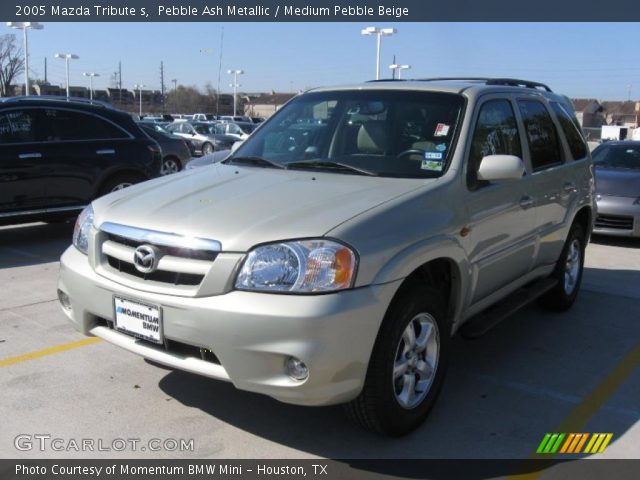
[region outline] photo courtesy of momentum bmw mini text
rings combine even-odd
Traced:
[[[417,0],[330,2],[326,0],[108,0],[37,0],[0,3],[0,267],[0,480],[256,477],[351,479],[635,479],[640,478],[640,49],[640,5],[634,0],[537,2],[535,7],[503,0],[484,2]]]

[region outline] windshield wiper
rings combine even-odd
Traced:
[[[282,164],[257,156],[241,156],[239,157],[232,157],[224,161],[223,163],[230,164],[243,164],[282,169],[287,168]]]
[[[365,169],[344,163],[327,160],[305,160],[303,161],[297,161],[286,164],[286,168],[308,168],[330,170],[337,170],[348,171],[363,175],[374,176],[378,176],[378,173]]]

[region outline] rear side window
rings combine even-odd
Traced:
[[[522,157],[520,138],[515,115],[511,103],[506,100],[491,100],[483,104],[480,110],[472,141],[467,178],[469,188],[475,188],[484,183],[477,180],[477,172],[483,157],[490,155],[511,155]]]
[[[567,140],[573,159],[576,160],[584,158],[587,156],[587,148],[583,138],[582,134],[571,116],[563,106],[556,102],[551,102],[550,104],[556,115]]]
[[[532,100],[520,100],[518,103],[527,135],[531,157],[532,166],[534,171],[541,170],[562,163],[562,157],[557,133],[553,122],[549,113],[544,105],[540,102]]]
[[[65,141],[88,140],[109,139],[128,138],[128,135],[122,130],[109,122],[94,115],[87,114],[71,110],[45,109],[42,120],[43,137],[45,141]]]
[[[0,113],[0,144],[26,143],[35,141],[35,118],[36,110],[13,110],[4,113]]]

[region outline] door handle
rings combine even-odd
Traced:
[[[520,199],[520,200],[519,204],[521,208],[526,210],[534,205],[534,201],[530,196],[526,195]]]
[[[115,154],[115,150],[113,149],[98,149],[100,150],[96,150],[96,154],[101,155],[111,155]]]
[[[20,154],[18,155],[19,159],[24,159],[41,158],[43,154],[35,152],[33,153],[28,153]]]
[[[571,182],[567,182],[563,184],[563,191],[567,193],[572,193],[576,191],[575,185]]]

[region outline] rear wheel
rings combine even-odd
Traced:
[[[108,180],[103,186],[100,191],[99,196],[102,196],[113,192],[118,191],[140,182],[144,180],[142,177],[134,174],[127,174],[125,175],[119,175]]]
[[[179,172],[181,169],[181,165],[179,160],[175,157],[168,156],[164,158],[162,163],[161,170],[161,175],[167,175]]]
[[[580,288],[583,271],[585,246],[585,235],[582,226],[578,224],[574,224],[571,228],[558,262],[552,275],[557,281],[557,285],[550,291],[540,298],[539,303],[545,308],[556,311],[564,311],[570,308],[573,304],[578,294]]]
[[[205,155],[211,154],[214,150],[212,143],[206,142],[202,145],[202,154]]]
[[[424,421],[433,405],[441,388],[447,365],[450,335],[446,325],[443,303],[439,292],[427,287],[413,287],[400,294],[388,311],[377,338],[371,358],[362,392],[355,400],[346,405],[347,414],[357,423],[370,430],[393,436],[400,436],[416,428]]]

